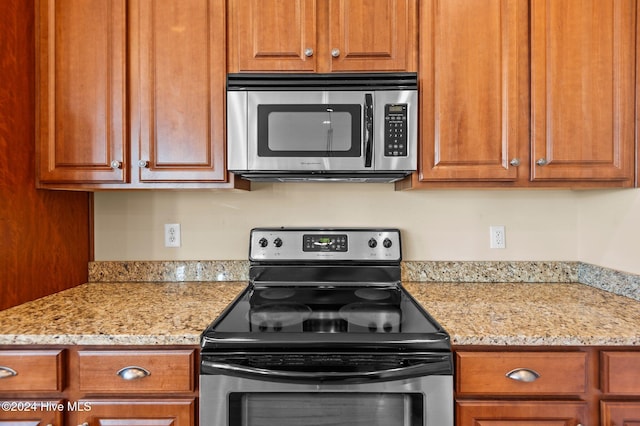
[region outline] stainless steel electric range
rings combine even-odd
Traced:
[[[401,237],[398,229],[257,228],[250,232],[250,283],[246,289],[201,336],[200,407],[200,426],[328,425],[405,426],[453,426],[453,369],[449,335],[401,286]]]

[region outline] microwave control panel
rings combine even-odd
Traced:
[[[388,157],[394,157],[407,156],[407,104],[385,104],[385,128],[384,155]]]

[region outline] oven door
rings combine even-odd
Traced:
[[[369,129],[373,127],[373,94],[356,91],[293,91],[270,92],[256,91],[248,93],[248,136],[248,169],[256,171],[360,171],[373,170],[372,133]]]
[[[451,360],[445,356],[432,362],[378,371],[372,371],[366,368],[362,371],[318,372],[271,370],[221,362],[212,362],[203,357],[200,380],[200,426],[265,426],[270,425],[295,426],[299,425],[312,426],[330,425],[335,426],[432,426],[453,426],[453,379],[449,365]]]

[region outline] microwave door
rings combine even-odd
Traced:
[[[365,143],[366,121],[365,97],[363,92],[338,91],[334,92],[323,91],[293,92],[250,92],[248,98],[248,161],[249,171],[305,171],[309,172],[338,171],[357,171],[366,170],[367,147]],[[373,158],[372,146],[369,146],[370,164]],[[373,138],[373,131],[368,132]]]

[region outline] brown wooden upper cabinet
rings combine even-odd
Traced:
[[[88,2],[80,0],[39,0],[37,7],[38,77],[38,184],[45,188],[89,189],[96,188],[173,186],[226,181],[224,127],[225,59],[225,0],[109,0]]]
[[[448,1],[426,0],[420,4],[420,45],[419,58],[421,125],[421,152],[419,173],[399,187],[411,186],[420,188],[456,186],[514,187],[628,187],[634,184],[634,110],[637,82],[635,72],[637,56],[635,43],[637,7],[636,0],[508,0]]]
[[[341,72],[416,71],[416,35],[417,13],[415,0],[230,0],[229,5],[230,42],[228,48],[229,72]]]

